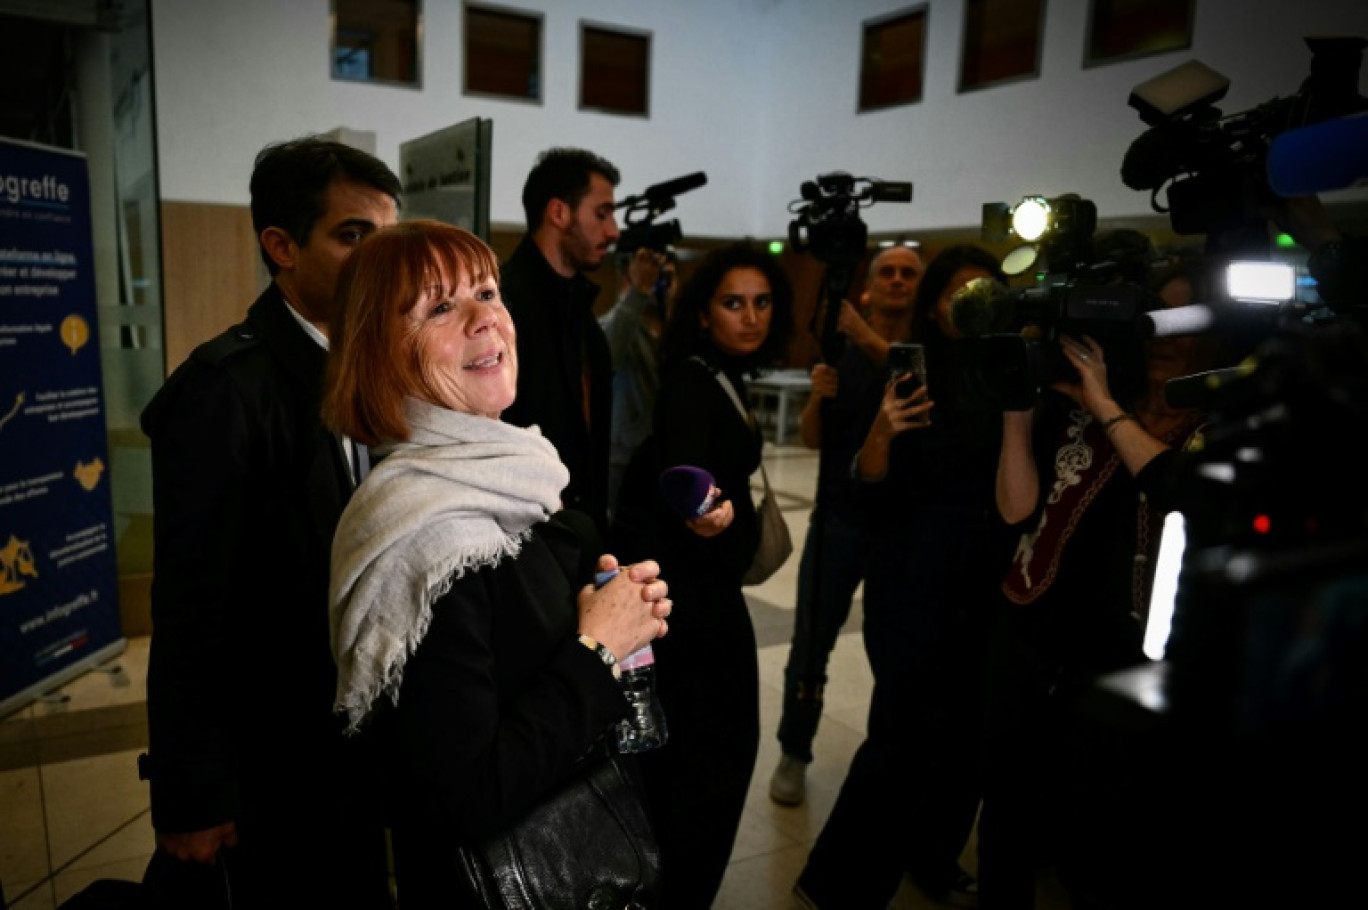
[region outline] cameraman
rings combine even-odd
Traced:
[[[1004,412],[995,501],[1003,519],[1023,531],[1002,589],[1008,601],[990,638],[986,696],[984,799],[979,825],[980,897],[983,910],[1032,907],[1036,867],[1054,864],[1076,903],[1084,901],[1079,855],[1098,831],[1079,830],[1079,811],[1117,784],[1102,777],[1102,763],[1091,764],[1083,726],[1076,721],[1077,704],[1097,676],[1143,662],[1142,641],[1157,548],[1179,450],[1201,444],[1204,414],[1168,407],[1163,390],[1168,380],[1225,365],[1215,336],[1157,337],[1146,345],[1146,371],[1130,388],[1109,386],[1108,352],[1090,336],[1061,336],[1060,346],[1077,379],[1055,383],[1033,410]],[[1174,264],[1149,285],[1166,308],[1188,305],[1205,294],[1203,266],[1191,259]],[[1132,280],[1147,266],[1136,258]],[[1118,239],[1098,237],[1098,249]]]
[[[609,450],[608,503],[610,517],[614,513],[624,474],[635,450],[651,432],[653,412],[658,385],[658,348],[661,329],[667,318],[678,288],[678,255],[672,250],[659,251],[639,246],[620,266],[628,281],[616,303],[598,319],[607,340],[613,369],[611,423]]]

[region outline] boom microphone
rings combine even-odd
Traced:
[[[1276,137],[1270,145],[1267,161],[1267,175],[1272,191],[1283,197],[1303,196],[1350,187],[1368,182],[1368,111],[1287,131]]]
[[[616,204],[615,208],[635,206],[645,203],[657,204],[678,195],[705,185],[708,181],[705,172],[700,171],[650,186],[642,193],[622,200]]]

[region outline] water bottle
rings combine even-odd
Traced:
[[[622,689],[632,709],[631,715],[618,723],[615,732],[615,745],[620,754],[642,752],[659,747],[666,742],[668,734],[664,713],[656,696],[654,676],[654,654],[652,645],[648,644],[618,661]],[[595,586],[600,587],[617,574],[617,570],[598,573]]]
[[[621,672],[620,683],[632,710],[631,715],[617,724],[616,743],[619,752],[627,753],[647,751],[665,744],[668,734],[664,713],[655,692],[654,669],[654,652],[649,644],[619,662]]]

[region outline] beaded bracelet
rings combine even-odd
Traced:
[[[1110,433],[1113,428],[1121,422],[1126,421],[1139,422],[1134,416],[1127,412],[1123,412],[1113,417],[1108,419],[1101,424],[1101,428],[1104,433]]]

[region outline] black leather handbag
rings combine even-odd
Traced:
[[[509,830],[476,848],[460,848],[461,865],[472,889],[490,910],[595,910],[617,908],[644,910],[657,905],[660,868],[659,848],[637,789],[615,757],[592,760],[573,780]]]

